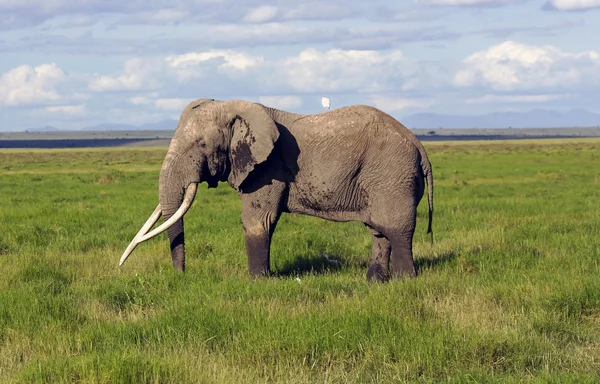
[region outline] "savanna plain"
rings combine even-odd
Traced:
[[[420,276],[381,284],[366,282],[366,264],[370,255],[370,232],[360,223],[336,223],[299,215],[284,215],[275,232],[272,247],[272,278],[249,279],[240,218],[240,200],[227,184],[212,190],[202,185],[186,220],[187,273],[181,275],[172,270],[166,234],[140,245],[124,266],[118,267],[119,256],[157,204],[157,179],[166,148],[102,148],[79,150],[0,150],[0,382],[170,383],[255,382],[307,383],[362,382],[557,382],[596,382],[600,381],[600,139],[564,139],[559,140],[425,143],[433,166],[435,182],[434,244],[427,234],[427,199],[421,201],[413,246]],[[341,262],[339,267],[327,262],[323,254]]]

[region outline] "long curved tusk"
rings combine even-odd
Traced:
[[[193,183],[188,186],[184,200],[179,208],[173,215],[173,216],[166,221],[161,225],[149,233],[139,238],[137,242],[142,242],[147,240],[161,233],[169,228],[179,220],[189,209],[195,197],[197,189],[197,183]]]
[[[159,203],[156,208],[152,214],[133,239],[121,257],[119,265],[121,266],[136,247],[139,243],[138,238],[146,234],[159,219],[161,217],[162,213],[161,205]]]

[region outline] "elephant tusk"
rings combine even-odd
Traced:
[[[189,209],[195,197],[197,189],[197,183],[193,183],[188,186],[185,197],[183,202],[177,211],[166,221],[161,225],[152,231],[143,236],[138,239],[138,243],[145,241],[161,233],[169,228],[179,220]]]
[[[160,204],[158,204],[153,213],[139,231],[129,245],[121,257],[119,265],[121,266],[136,247],[140,243],[137,239],[147,233],[157,221],[158,221],[162,214],[162,209]]]

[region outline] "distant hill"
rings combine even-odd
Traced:
[[[448,128],[452,129],[463,128],[549,128],[576,127],[593,127],[600,126],[600,114],[592,113],[582,109],[576,109],[563,113],[556,111],[540,109],[536,109],[526,112],[511,112],[491,113],[483,115],[458,115],[427,113],[419,113],[407,116],[399,120],[409,128]]]
[[[45,126],[43,127],[31,129],[27,130],[30,132],[49,132],[58,131],[58,129],[54,127],[50,126]]]
[[[141,131],[174,130],[177,126],[177,120],[163,120],[158,122],[138,125],[110,123],[107,123],[84,127],[79,129],[75,129],[74,131],[94,131],[98,132],[105,131]],[[53,132],[62,131],[61,129],[51,126],[44,126],[44,127],[25,129],[26,132]]]
[[[419,113],[406,116],[398,119],[407,127],[413,129],[436,129],[441,128],[452,129],[475,128],[483,129],[490,128],[558,128],[581,127],[600,127],[600,114],[593,113],[582,109],[575,109],[564,113],[551,110],[535,109],[527,112],[500,112],[481,115],[462,115],[427,113]],[[84,127],[78,130],[83,131],[142,131],[175,130],[178,120],[170,119],[157,122],[138,125],[124,124],[112,124],[108,123]],[[38,128],[28,129],[29,132],[48,132],[59,131],[61,129],[49,126]]]
[[[115,124],[101,124],[82,128],[81,130],[90,131],[125,131],[148,130],[175,130],[177,124],[177,120],[165,120],[158,122],[154,123],[150,123],[139,125]]]

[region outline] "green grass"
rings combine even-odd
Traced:
[[[426,143],[434,169],[435,184],[434,245],[428,244],[426,200],[421,201],[414,246],[420,277],[381,284],[366,283],[366,266],[370,253],[370,233],[359,223],[335,223],[299,215],[285,215],[279,223],[272,247],[272,266],[279,276],[252,281],[248,276],[237,194],[226,185],[209,190],[202,187],[186,219],[188,270],[184,276],[172,271],[166,234],[140,245],[122,268],[117,267],[121,253],[157,204],[157,177],[166,148],[21,151],[0,151],[0,382],[172,383],[187,382],[325,382],[598,382],[600,374],[600,140],[555,140],[483,143]],[[324,252],[343,263],[335,269],[323,261]]]

